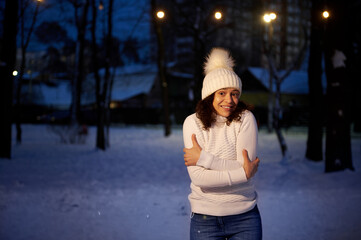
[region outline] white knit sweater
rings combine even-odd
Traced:
[[[191,181],[191,191],[189,198],[192,212],[202,214],[217,216],[223,216],[239,214],[249,211],[255,206],[257,199],[257,194],[254,189],[252,179],[247,180],[243,167],[243,161],[242,150],[247,149],[251,161],[256,159],[258,130],[256,121],[253,115],[250,111],[245,111],[242,115],[241,123],[233,121],[229,126],[227,126],[225,117],[217,116],[217,122],[207,131],[203,130],[202,122],[193,114],[187,117],[183,125],[183,135],[185,148],[192,148],[193,144],[191,138],[192,134],[196,134],[197,140],[202,149],[200,158],[197,163],[197,166],[189,166],[188,171]]]

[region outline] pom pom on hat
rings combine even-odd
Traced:
[[[202,96],[202,100],[216,91],[223,88],[237,88],[241,93],[242,84],[240,79],[237,75],[233,70],[234,65],[234,61],[227,50],[220,48],[214,48],[208,56],[204,65],[204,69],[205,77],[203,81]]]
[[[223,49],[219,48],[214,48],[208,56],[204,65],[204,71],[205,75],[218,68],[224,68],[233,71],[234,64],[234,60],[230,57],[229,52]]]

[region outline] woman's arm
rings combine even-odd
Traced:
[[[240,130],[240,131],[237,136],[237,142],[236,146],[237,156],[237,160],[241,162],[242,166],[244,162],[244,158],[242,152],[244,148],[248,151],[248,155],[250,160],[253,161],[257,158],[257,151],[258,133],[258,129],[256,120],[254,116],[250,111],[246,111],[243,116],[242,119],[242,124]]]
[[[247,177],[245,172],[243,168],[239,168],[231,170],[226,170],[220,171],[207,169],[203,167],[197,166],[188,166],[188,172],[193,184],[194,184],[200,187],[218,187],[225,186],[242,183],[247,181]],[[183,125],[183,131],[184,145],[186,149],[190,149],[193,147],[192,136],[194,134],[201,133],[202,130],[197,125],[192,117],[188,117],[185,121]]]
[[[188,166],[198,166],[214,170],[230,170],[239,168],[243,168],[240,162],[235,159],[234,161],[226,160],[223,159],[203,150],[200,146],[198,142],[195,134],[192,134],[191,138],[192,140],[192,148],[185,148],[182,150],[186,153],[184,155],[185,165]]]
[[[185,153],[184,158],[186,166],[195,166],[195,165],[214,170],[230,170],[240,168],[242,168],[244,164],[243,149],[247,150],[251,160],[255,160],[256,156],[257,148],[257,142],[258,130],[256,121],[253,115],[250,111],[246,111],[243,115],[241,128],[237,136],[236,149],[237,147],[237,158],[233,161],[229,160],[225,160],[203,150],[198,143],[197,139],[195,134],[192,134],[191,139],[192,141],[191,148],[185,148],[184,151]]]
[[[257,156],[258,129],[257,123],[254,116],[251,111],[246,111],[242,118],[242,123],[240,131],[238,134],[237,139],[236,149],[237,153],[237,161],[240,161],[245,171],[247,178],[248,179],[252,178],[258,170],[258,166],[260,161]]]

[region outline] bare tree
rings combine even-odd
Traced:
[[[91,0],[92,12],[92,22],[91,27],[92,41],[93,57],[94,75],[96,82],[96,95],[97,117],[97,128],[96,147],[100,149],[105,150],[107,147],[105,132],[106,116],[107,118],[106,110],[109,106],[110,97],[109,99],[108,95],[110,94],[111,90],[112,83],[111,78],[110,63],[112,47],[113,15],[113,8],[114,0],[109,0],[107,6],[107,23],[105,51],[105,71],[104,76],[100,76],[99,71],[98,51],[96,34],[97,26],[97,5],[95,0]]]
[[[17,80],[16,86],[15,103],[15,113],[16,135],[16,140],[19,145],[22,139],[21,118],[21,92],[23,77],[25,73],[26,67],[26,57],[27,49],[31,40],[32,36],[39,12],[41,1],[36,2],[35,10],[31,5],[33,1],[25,0],[20,0],[20,12],[19,16],[20,30],[21,57],[19,73]],[[28,17],[32,18],[30,22],[28,22]]]
[[[269,74],[274,81],[276,88],[274,92],[274,104],[272,112],[273,118],[273,128],[274,128],[282,151],[283,161],[286,161],[288,157],[288,149],[286,141],[282,133],[281,128],[281,116],[282,112],[281,99],[281,85],[283,82],[296,67],[299,66],[304,56],[305,52],[307,48],[307,32],[306,27],[303,27],[304,37],[304,42],[302,47],[299,51],[298,56],[294,60],[291,65],[289,65],[287,69],[281,72],[281,71],[277,69],[274,57],[273,57],[271,49],[266,49],[265,53],[267,57],[268,64],[269,70]],[[270,91],[273,92],[271,85]]]
[[[338,0],[329,1],[329,6],[332,11],[333,16],[328,21],[325,31],[325,62],[327,82],[326,100],[327,104],[326,113],[327,118],[326,125],[326,138],[325,171],[328,172],[342,170],[347,168],[354,170],[351,151],[351,111],[349,99],[351,94],[348,76],[349,66],[347,49],[351,44],[348,39],[349,35],[355,29],[349,29],[344,26],[348,26],[351,20],[348,16],[349,7],[352,3],[340,3]]]
[[[71,67],[71,95],[70,116],[70,122],[68,126],[58,128],[54,127],[53,131],[59,135],[62,143],[83,143],[82,133],[87,130],[82,126],[80,126],[81,112],[81,104],[82,88],[87,71],[86,66],[86,46],[87,42],[86,37],[86,32],[89,18],[88,13],[90,2],[90,0],[66,0],[68,1],[59,3],[60,9],[68,11],[70,5],[74,11],[74,17],[66,20],[75,26],[76,30],[75,51],[75,60]],[[75,50],[71,50],[72,54]]]
[[[308,133],[306,154],[306,158],[313,161],[321,161],[323,158],[323,150],[322,144],[324,113],[323,111],[324,107],[323,100],[322,77],[322,50],[323,46],[321,45],[323,30],[323,25],[321,20],[322,4],[319,0],[312,0],[311,17],[310,52],[308,66],[308,76],[310,111],[310,118],[308,128]]]
[[[76,50],[75,56],[76,58],[75,65],[76,63],[75,70],[75,75],[73,79],[72,86],[72,98],[70,119],[70,123],[73,128],[78,128],[80,116],[81,100],[82,85],[84,78],[85,73],[84,68],[84,61],[85,41],[85,37],[88,18],[89,0],[69,0],[72,5],[73,5],[74,9],[75,19],[75,23],[77,31]]]
[[[18,11],[18,1],[10,0],[6,0],[5,7],[3,27],[4,31],[3,30],[2,42],[0,48],[0,75],[2,80],[0,90],[0,109],[2,116],[0,119],[0,158],[11,158],[11,128],[12,118],[13,82],[13,78],[12,73],[15,66],[16,58],[16,37],[17,33]]]
[[[281,14],[282,14],[280,30],[281,31],[279,44],[282,46],[279,55],[279,60],[277,63],[275,57],[276,53],[275,52],[276,42],[272,41],[273,27],[270,23],[270,37],[271,41],[267,43],[264,41],[263,45],[267,61],[270,79],[269,94],[270,94],[269,103],[269,120],[268,127],[274,129],[276,133],[279,142],[283,157],[282,161],[286,161],[288,157],[288,146],[281,130],[282,111],[281,98],[281,86],[283,82],[290,74],[294,70],[300,66],[308,46],[308,33],[306,24],[299,23],[299,27],[303,34],[303,42],[293,60],[286,64],[286,52],[282,48],[284,48],[287,41],[287,37],[286,33],[287,29],[287,10],[288,1],[282,0],[281,3]],[[300,13],[307,9],[307,5],[303,6],[303,2],[299,2]],[[272,89],[275,85],[275,90]]]
[[[157,46],[158,48],[157,61],[159,77],[162,93],[162,99],[164,119],[164,132],[165,136],[169,136],[171,133],[170,122],[169,111],[168,88],[168,84],[166,78],[165,54],[165,47],[162,28],[160,21],[160,19],[156,19],[155,12],[156,14],[156,2],[155,0],[151,0],[152,17],[152,21],[157,37]]]

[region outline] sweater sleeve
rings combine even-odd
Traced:
[[[251,161],[255,160],[257,156],[258,131],[258,128],[256,120],[254,116],[251,111],[246,111],[242,119],[242,123],[240,131],[238,134],[237,139],[236,150],[237,148],[237,159],[242,165],[243,167],[244,158],[243,160],[242,150],[245,149],[248,151],[248,155],[250,160]]]
[[[196,165],[202,167],[214,170],[229,170],[233,169],[242,168],[243,170],[243,161],[244,163],[242,152],[243,148],[247,150],[251,161],[256,158],[257,146],[257,139],[258,133],[257,124],[253,114],[249,111],[246,111],[243,116],[242,123],[240,131],[237,136],[237,141],[236,145],[237,149],[237,161],[231,161],[222,159],[206,151],[202,150],[200,157]]]
[[[220,170],[222,171],[208,169],[200,166],[188,166],[187,168],[191,180],[194,185],[201,187],[219,187],[237,184],[242,183],[247,181],[247,179],[243,168],[239,168],[231,170]],[[185,121],[183,125],[183,136],[184,144],[185,148],[189,148],[193,147],[191,138],[192,134],[197,134],[201,131],[191,116],[189,116]],[[203,148],[205,146],[200,146]]]
[[[203,150],[202,149],[201,154],[199,159],[197,162],[197,166],[199,166],[210,169],[215,170],[226,170],[237,169],[242,168],[242,164],[238,161],[235,161],[225,160]]]

